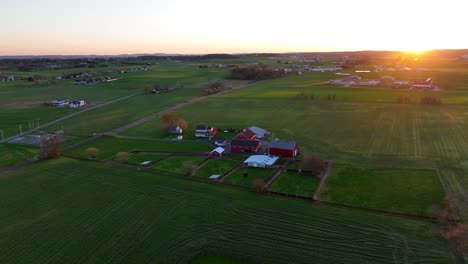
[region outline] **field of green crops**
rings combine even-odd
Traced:
[[[271,191],[279,192],[294,195],[298,195],[308,197],[312,197],[312,196],[316,190],[320,180],[319,178],[311,175],[294,172],[282,172],[268,188]]]
[[[335,165],[331,176],[327,179],[327,183],[324,191],[321,196],[321,200],[342,204],[375,209],[413,214],[425,215],[430,207],[434,205],[443,206],[444,192],[437,174],[434,170],[395,169],[393,168],[364,168]]]
[[[112,158],[119,152],[142,151],[169,152],[206,152],[211,150],[210,146],[204,143],[188,141],[187,142],[150,140],[141,140],[121,138],[107,136],[85,145],[83,145],[70,151],[66,152],[66,155],[79,158],[88,158],[87,149],[91,147],[97,148],[99,151],[97,155],[97,160],[107,160]]]
[[[37,148],[26,146],[14,144],[8,144],[0,144],[0,169],[4,167],[10,166],[15,164],[23,160],[31,159],[36,156],[38,152],[39,152]]]
[[[445,264],[454,262],[447,245],[431,228],[429,223],[412,220],[374,215],[361,212],[346,211],[290,200],[271,197],[224,186],[206,184],[182,178],[151,174],[123,168],[107,167],[96,163],[60,159],[36,164],[0,176],[0,198],[2,209],[0,213],[0,248],[5,249],[0,256],[0,263],[110,263],[186,263],[200,255],[223,256],[230,259],[254,263],[315,263],[436,263]]]
[[[196,174],[198,176],[207,178],[215,174],[222,175],[226,173],[240,163],[238,161],[223,159],[216,159],[210,161],[197,171]]]
[[[158,169],[159,170],[171,172],[179,174],[184,175],[189,172],[190,169],[198,165],[208,158],[205,156],[173,156],[160,161],[155,164],[150,166],[150,168]]]

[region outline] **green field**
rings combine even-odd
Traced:
[[[247,262],[236,260],[234,260],[229,258],[217,256],[201,256],[203,257],[198,257],[190,263],[193,264],[250,264]]]
[[[76,112],[77,110],[66,108],[68,109],[60,108],[9,108],[0,108],[0,130],[3,130],[4,139],[5,138],[19,134],[20,134],[20,125],[23,132],[35,128],[39,125],[42,125],[48,122],[55,120],[59,118]],[[61,129],[58,126],[57,129]],[[1,137],[1,131],[0,134]]]
[[[222,159],[216,159],[210,161],[201,168],[196,172],[196,176],[204,177],[207,178],[215,174],[223,175],[224,174],[240,163],[238,161]]]
[[[398,169],[382,168],[378,169],[374,168],[364,168],[335,165],[331,176],[327,179],[327,183],[324,191],[321,196],[321,200],[355,206],[369,208],[413,214],[425,215],[428,209],[433,205],[442,206],[444,197],[444,191],[440,183],[437,173],[432,170]]]
[[[167,154],[153,153],[136,153],[128,156],[128,163],[131,164],[138,165],[143,162],[146,161],[150,161],[153,163],[167,156]]]
[[[179,174],[184,175],[189,172],[190,168],[198,165],[208,158],[205,156],[172,156],[174,157],[169,157],[150,166],[152,168],[165,171]]]
[[[272,191],[302,196],[311,197],[317,188],[318,184],[319,184],[320,180],[319,178],[311,175],[294,172],[282,172],[268,188],[271,192]]]
[[[5,174],[0,177],[0,199],[2,206],[0,213],[0,248],[5,249],[0,256],[1,263],[128,263],[187,263],[202,253],[213,256],[224,256],[253,263],[324,263],[436,263],[445,264],[454,262],[447,245],[438,235],[432,232],[430,224],[418,221],[336,209],[295,201],[275,198],[224,186],[206,184],[177,177],[156,175],[123,168],[108,167],[97,163],[58,159],[37,164]]]
[[[272,175],[272,174],[274,170],[272,169],[258,168],[252,168],[247,167],[243,168],[240,168],[230,174],[224,180],[224,182],[236,185],[239,185],[247,187],[253,187],[253,182],[257,179],[265,179]],[[247,176],[245,175],[247,172]]]
[[[96,141],[79,147],[65,153],[66,155],[81,158],[88,158],[86,150],[91,147],[97,148],[99,151],[97,157],[98,160],[105,160],[110,159],[119,152],[142,151],[174,152],[204,152],[212,150],[208,145],[202,143],[190,141],[185,142],[171,141],[145,140],[141,140],[121,138],[107,136],[96,140]]]
[[[10,166],[15,164],[21,161],[33,158],[37,155],[39,151],[38,148],[14,144],[9,144],[3,143],[5,144],[0,144],[0,169],[4,167]]]

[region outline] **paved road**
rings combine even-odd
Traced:
[[[9,137],[3,140],[0,140],[0,143],[3,143],[17,139],[25,135],[33,132],[38,131],[41,129],[65,120],[71,118],[89,111],[115,103],[133,97],[137,95],[142,94],[140,91],[139,93],[137,93],[122,97],[105,103],[97,106],[80,111],[66,116],[47,123],[33,129],[29,130],[26,131],[21,134],[18,134],[14,136]]]

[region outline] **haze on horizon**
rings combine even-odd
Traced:
[[[183,53],[187,54],[218,53],[321,51],[382,50],[422,51],[432,49],[457,49],[468,48],[468,37],[463,28],[466,24],[465,14],[468,6],[467,0],[425,1],[391,0],[334,0],[320,1],[292,0],[288,1],[246,0],[229,1],[203,0],[194,1],[186,0],[163,1],[157,0],[98,0],[63,1],[55,0],[34,1],[30,0],[0,0],[0,32],[2,39],[0,43],[0,55],[75,55],[96,54],[100,55],[146,53]]]

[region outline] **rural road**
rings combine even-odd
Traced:
[[[33,129],[28,130],[20,134],[6,138],[2,140],[0,140],[0,143],[3,143],[14,140],[29,133],[34,132],[54,124],[65,120],[71,118],[89,111],[115,103],[133,97],[137,95],[142,94],[140,91],[139,93],[137,93],[126,96],[107,102],[103,104],[74,113],[66,116],[47,123]]]

